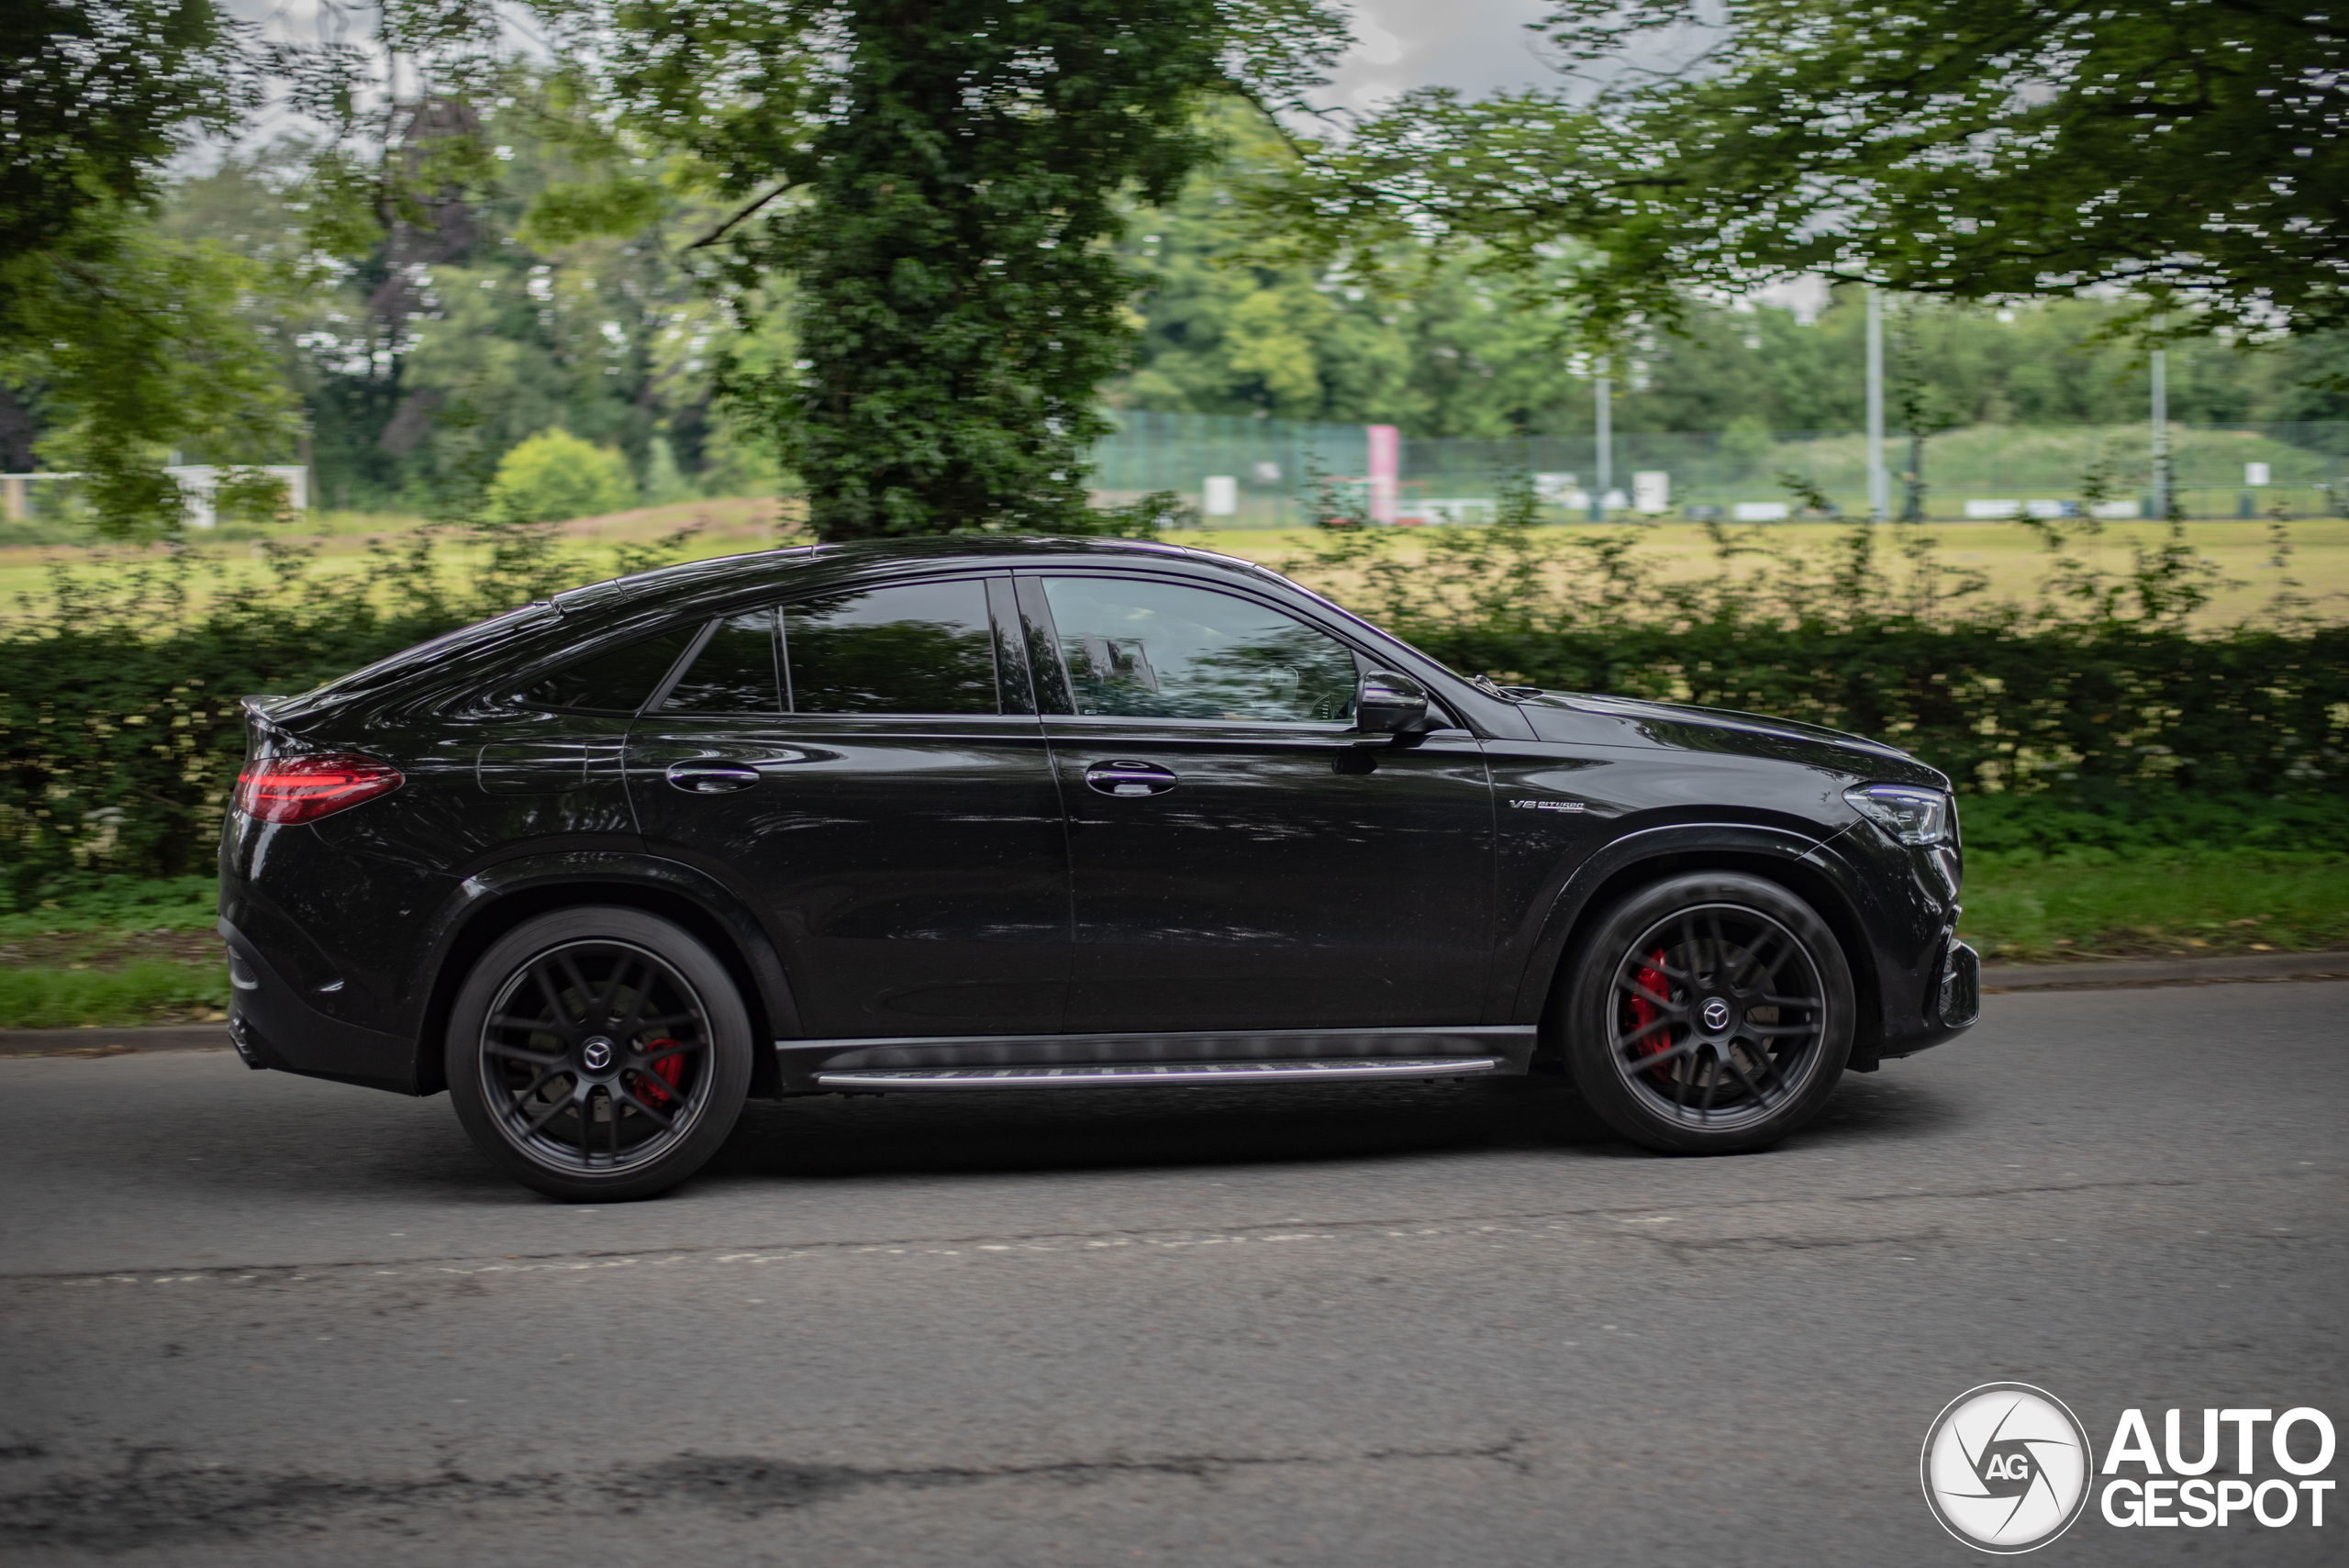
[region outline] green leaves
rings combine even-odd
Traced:
[[[0,267],[0,377],[15,387],[38,386],[47,405],[63,416],[39,449],[50,469],[82,473],[76,491],[96,533],[112,539],[147,539],[176,534],[182,523],[181,492],[161,467],[163,449],[205,441],[228,463],[252,465],[285,461],[299,431],[295,406],[272,347],[240,314],[246,299],[273,283],[266,269],[206,243],[167,238],[143,218],[117,207],[84,212],[74,232],[50,250],[19,256]]]
[[[595,446],[557,428],[529,438],[507,452],[498,463],[490,495],[493,507],[502,518],[519,523],[549,522],[615,512],[636,505],[639,491],[621,453]]]
[[[8,60],[6,106],[0,108],[0,263],[68,241],[91,208],[138,208],[154,197],[162,165],[196,129],[225,130],[256,100],[256,83],[243,31],[206,0],[13,0],[0,11],[0,54]],[[0,272],[0,291],[22,284],[23,274]]]
[[[2167,0],[1939,0],[1932,6],[1831,0],[1737,0],[1725,26],[1702,24],[1693,0],[1618,6],[1613,0],[1564,0],[1544,28],[1569,63],[1616,67],[1604,93],[1520,93],[1470,105],[1441,91],[1412,95],[1342,143],[1319,148],[1297,180],[1264,198],[1267,227],[1293,228],[1325,253],[1363,250],[1419,235],[1480,242],[1523,269],[1551,245],[1579,242],[1593,260],[1572,289],[1590,344],[1606,345],[1640,320],[1676,321],[1687,285],[1738,289],[1799,272],[1969,300],[2117,286],[2143,298],[2143,317],[2192,306],[2167,331],[2319,329],[2349,324],[2349,272],[2339,195],[2349,183],[2349,79],[2339,26],[2310,7],[2171,5]]]
[[[558,181],[542,187],[533,199],[516,234],[522,243],[540,250],[556,249],[590,237],[633,235],[651,227],[663,212],[667,198],[658,185],[647,180],[609,177],[592,181]]]
[[[604,77],[622,124],[690,157],[701,183],[743,203],[707,239],[740,297],[776,276],[792,279],[796,359],[761,369],[731,360],[721,383],[746,422],[772,436],[809,491],[813,527],[827,539],[985,529],[1092,532],[1101,522],[1086,506],[1082,454],[1107,427],[1095,407],[1099,385],[1129,363],[1135,339],[1126,308],[1138,283],[1113,251],[1130,203],[1169,201],[1213,147],[1196,121],[1203,97],[1239,92],[1286,104],[1332,58],[1342,29],[1330,10],[1309,0],[1174,0],[1142,7],[1110,0],[866,0],[711,7],[637,0],[613,14],[640,44]]]

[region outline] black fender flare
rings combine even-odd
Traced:
[[[1863,925],[1870,901],[1859,872],[1831,847],[1845,828],[1824,838],[1783,828],[1741,822],[1699,822],[1665,825],[1627,833],[1598,849],[1574,868],[1553,896],[1519,975],[1508,1021],[1523,1024],[1541,1022],[1569,941],[1601,891],[1644,862],[1730,857],[1800,869],[1799,882],[1826,884],[1842,906],[1819,910],[1843,941],[1855,972],[1868,972],[1863,984],[1872,985],[1876,956]],[[1864,1005],[1862,1015],[1865,1034],[1869,1011]]]
[[[523,855],[482,867],[464,876],[427,925],[423,972],[431,986],[418,1023],[418,1078],[429,1093],[439,1086],[439,1053],[431,1048],[466,969],[467,949],[483,945],[480,936],[562,902],[565,890],[613,892],[656,913],[691,913],[686,924],[705,927],[697,935],[721,939],[719,957],[746,986],[755,1012],[765,1018],[767,1037],[796,1037],[805,1029],[774,940],[747,905],[718,879],[685,862],[651,854],[621,851],[562,851]],[[753,1085],[753,1092],[773,1092],[763,1070]],[[772,1054],[762,1040],[758,1059],[764,1070]]]

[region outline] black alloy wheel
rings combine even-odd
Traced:
[[[1787,889],[1761,878],[1728,872],[1676,876],[1631,895],[1601,919],[1574,976],[1565,1018],[1567,1058],[1577,1086],[1595,1110],[1620,1133],[1649,1147],[1676,1152],[1738,1152],[1768,1147],[1811,1119],[1831,1091],[1849,1054],[1854,1020],[1854,987],[1842,946],[1812,909]]]
[[[745,1095],[751,1069],[751,1033],[743,1005],[723,966],[685,930],[656,917],[627,908],[592,907],[540,916],[504,936],[482,956],[456,1000],[447,1043],[447,1078],[460,1119],[481,1150],[518,1179],[549,1195],[572,1201],[619,1200],[653,1195],[686,1178],[706,1162],[733,1128]]]

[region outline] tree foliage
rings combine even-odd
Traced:
[[[1594,367],[1571,337],[1572,256],[1539,257],[1522,272],[1479,265],[1489,259],[1472,242],[1431,265],[1416,241],[1367,259],[1250,255],[1247,193],[1295,168],[1294,155],[1271,126],[1252,113],[1225,112],[1211,122],[1225,156],[1194,173],[1175,202],[1135,214],[1122,250],[1147,284],[1137,305],[1144,332],[1135,370],[1106,388],[1117,407],[1399,425],[1408,437],[1504,437],[1589,430]],[[1676,332],[1643,321],[1615,342],[1614,416],[1619,430],[1858,429],[1863,419],[1863,296],[1851,288],[1834,291],[1815,317],[1759,300],[1681,299]],[[1931,388],[1937,419],[1963,424],[2121,424],[2143,418],[2147,385],[2141,354],[2122,339],[2127,302],[2093,299],[2032,300],[1996,312],[1929,298],[1894,301],[1891,357],[1896,379]],[[2267,352],[2208,342],[2174,350],[2168,361],[2170,415],[2185,422],[2349,418],[2349,397],[2313,384],[2349,350],[2349,334],[2299,336]],[[1382,290],[1368,274],[1383,262],[1409,272],[1412,287]]]
[[[120,536],[173,532],[182,517],[183,499],[159,461],[167,449],[209,440],[230,465],[280,461],[293,439],[293,405],[265,342],[240,316],[242,301],[271,280],[220,247],[164,234],[152,222],[165,161],[198,132],[227,130],[255,99],[255,64],[242,32],[205,0],[34,0],[8,7],[0,22],[12,66],[0,112],[0,395],[19,420],[25,405],[48,432],[39,454],[55,468],[83,473],[82,495],[101,532]]]
[[[744,284],[780,272],[794,280],[798,360],[757,374],[739,366],[727,382],[808,487],[814,527],[828,539],[929,532],[960,528],[1089,530],[1081,455],[1107,426],[1096,409],[1098,385],[1127,364],[1134,336],[1125,312],[1137,281],[1114,252],[1131,201],[1167,202],[1214,150],[1197,119],[1203,99],[1226,93],[1286,103],[1334,54],[1341,25],[1313,0],[1172,0],[1142,7],[1108,0],[827,0],[730,8],[635,0],[615,15],[641,45],[602,78],[629,126],[685,152],[721,189],[751,203],[710,238]]]
[[[6,264],[70,241],[96,211],[137,210],[155,197],[162,167],[192,128],[228,129],[251,103],[254,83],[241,32],[207,0],[14,0],[0,11],[0,53],[7,60],[6,94],[0,96],[0,287],[20,285],[27,278]]]
[[[1443,89],[1415,93],[1347,138],[1319,145],[1299,173],[1262,198],[1275,245],[1363,254],[1431,233],[1484,246],[1500,267],[1525,272],[1564,253],[1586,340],[1603,347],[1641,320],[1677,320],[1690,285],[1735,290],[1800,272],[1961,300],[2068,294],[2095,285],[2129,291],[2141,299],[2140,325],[2167,311],[2166,332],[2349,326],[2349,53],[2338,17],[2294,0],[1733,0],[1712,27],[1696,0],[1562,0],[1540,28],[1570,70],[1607,67],[1604,83],[1466,101]],[[1684,56],[1671,70],[1629,64],[1671,54]]]

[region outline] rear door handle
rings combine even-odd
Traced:
[[[755,768],[717,764],[686,762],[670,765],[665,775],[674,787],[691,793],[708,794],[725,793],[754,786],[762,777]]]
[[[1085,782],[1095,792],[1116,796],[1139,796],[1163,794],[1174,788],[1179,781],[1174,773],[1155,764],[1129,761],[1110,761],[1091,765],[1085,772]]]

